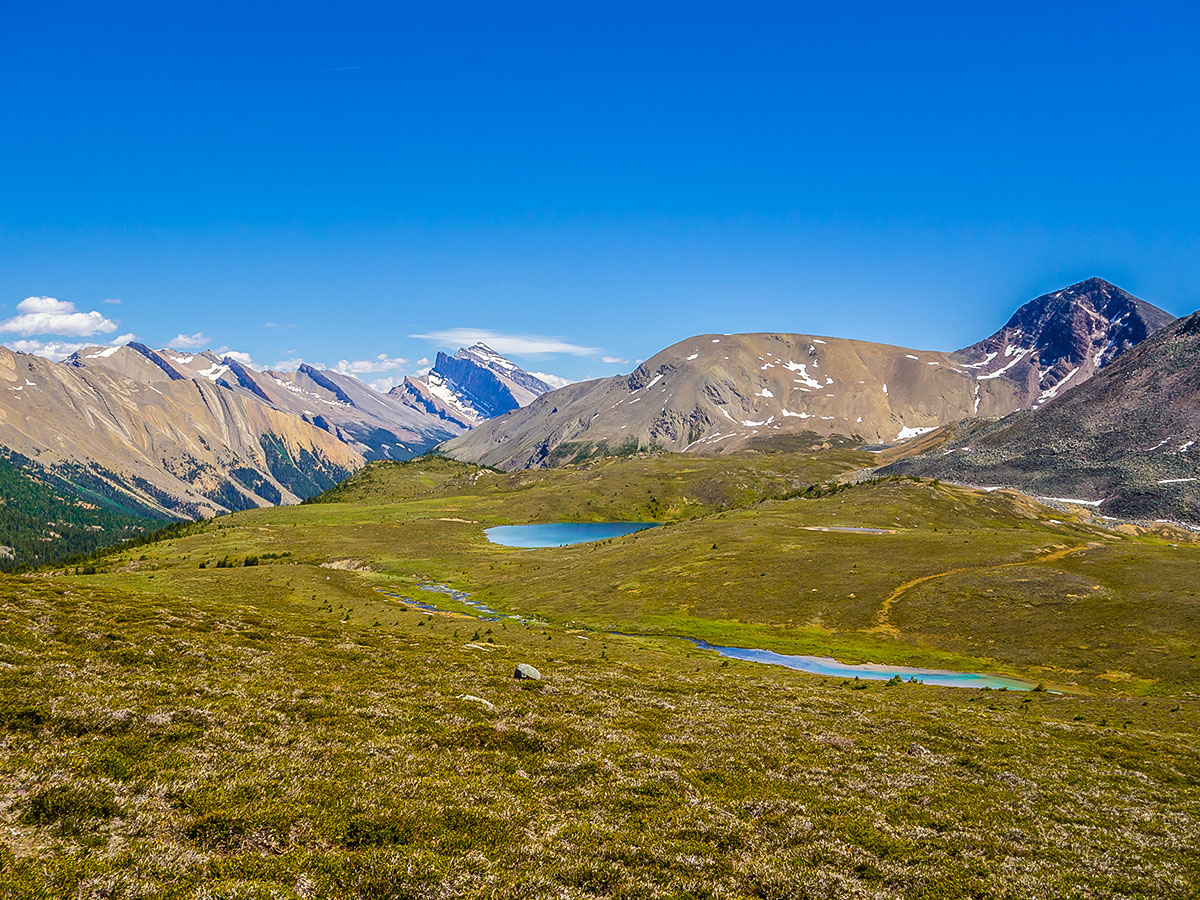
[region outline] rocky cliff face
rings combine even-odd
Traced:
[[[453,357],[439,351],[431,371],[419,378],[408,377],[389,394],[403,402],[465,427],[469,427],[529,404],[552,388],[542,380],[522,369],[483,343],[477,343],[471,347],[460,349]]]
[[[1168,326],[1044,408],[1022,411],[1000,420],[962,423],[952,440],[929,453],[901,461],[883,470],[890,473],[915,474],[985,486],[1010,486],[1039,496],[1080,500],[1108,515],[1148,519],[1168,519],[1200,525],[1200,312]]]
[[[1015,386],[1022,407],[1038,407],[1084,381],[1122,354],[1174,320],[1170,314],[1101,279],[1092,278],[1056,292],[1041,296],[1021,307],[997,333],[956,353],[964,367],[972,370],[979,381],[1002,379]]]

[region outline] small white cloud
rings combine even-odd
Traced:
[[[109,304],[118,305],[122,303],[121,299],[113,298],[109,298],[102,301],[105,304]]]
[[[293,371],[297,369],[306,362],[303,358],[298,357],[294,357],[281,360],[272,365],[270,368],[275,371]]]
[[[210,338],[199,331],[191,335],[178,334],[175,338],[168,342],[168,347],[175,349],[199,349],[210,343]]]
[[[3,344],[12,351],[35,355],[55,361],[59,361],[89,345],[82,343],[55,341],[42,341],[30,339],[20,339]]]
[[[341,374],[351,375],[372,374],[393,371],[407,365],[409,361],[404,358],[393,358],[384,353],[380,353],[373,359],[349,361],[345,360],[340,360],[333,370]]]
[[[97,311],[79,312],[73,303],[50,297],[28,297],[17,305],[18,315],[0,323],[0,332],[14,332],[28,337],[36,334],[85,337],[100,333],[117,331],[117,324]]]
[[[529,372],[534,376],[554,388],[560,388],[573,383],[573,380],[552,374],[537,372]]]
[[[233,350],[226,348],[221,348],[214,352],[223,359],[230,358],[249,368],[258,369],[249,353]]]
[[[122,346],[137,340],[137,335],[133,333],[128,333],[117,336],[108,342],[109,346]]]
[[[598,348],[582,346],[555,338],[532,335],[507,335],[485,329],[461,327],[427,333],[409,335],[413,338],[428,340],[449,348],[467,347],[477,343],[483,343],[502,354],[529,355],[554,354],[567,354],[577,356],[592,356],[599,352]]]
[[[369,382],[369,386],[380,393],[387,393],[395,386],[403,382],[404,378],[402,377],[388,377],[379,379]]]
[[[602,362],[606,364],[627,364],[629,360],[614,356],[602,356]]]
[[[271,328],[295,328],[296,324],[286,323],[267,322],[264,327]]]

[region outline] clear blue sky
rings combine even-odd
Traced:
[[[512,354],[528,367],[576,378],[630,370],[633,362],[695,332],[808,331],[950,350],[996,329],[1020,302],[1095,273],[1179,315],[1200,307],[1200,138],[1197,4],[1065,3],[461,3],[113,4],[6,4],[0,41],[0,316],[9,321],[26,296],[54,297],[115,327],[86,338],[81,318],[46,320],[75,334],[2,333],[2,341],[104,342],[130,332],[156,347],[182,334],[248,353],[261,365],[291,358],[360,364],[364,379],[395,378],[467,329],[533,339],[515,349],[577,348],[574,353]]]

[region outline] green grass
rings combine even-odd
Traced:
[[[819,498],[778,499],[862,463],[863,453],[837,451],[598,461],[553,472],[498,474],[439,460],[371,467],[316,504],[238,513],[159,542],[98,558],[96,575],[3,577],[0,591],[0,897],[220,897],[1192,897],[1200,882],[1193,842],[1200,829],[1200,711],[1196,706],[1195,546],[1117,535],[1013,497],[900,481],[859,485]],[[844,681],[722,659],[665,636],[678,633],[783,650],[1007,672],[1073,688],[1070,693],[1016,693]],[[553,551],[516,551],[488,544],[481,529],[501,522],[650,517],[668,525],[619,540]],[[406,608],[374,590],[380,586],[452,610],[450,599],[418,588],[425,579],[456,585],[497,607],[546,620],[546,626],[483,622]],[[808,530],[833,525],[887,526],[894,534],[858,535]],[[902,592],[879,628],[882,602],[905,581],[953,570]],[[536,665],[545,682],[515,681],[517,662]],[[216,560],[251,556],[260,564],[216,569]],[[648,635],[617,638],[590,630],[616,627]],[[1051,547],[1080,552],[1038,563]]]
[[[283,580],[300,565],[339,564],[361,569],[355,583],[410,593],[423,580],[451,584],[494,608],[567,626],[697,637],[712,642],[875,662],[992,671],[1073,689],[1174,694],[1200,688],[1200,609],[1192,576],[1200,559],[1197,545],[1119,535],[1005,492],[987,493],[905,479],[859,484],[834,492],[805,492],[805,486],[861,462],[866,454],[839,451],[815,454],[744,454],[718,459],[666,456],[508,475],[441,460],[372,466],[316,504],[241,513],[148,549],[144,561],[127,552],[105,560],[111,574],[93,580],[138,590],[156,572],[155,590],[204,590],[229,574],[211,571],[219,561],[257,555]],[[665,526],[619,539],[553,550],[517,551],[488,543],[482,530],[492,524],[587,519],[651,519]],[[813,530],[841,526],[888,528],[882,535]],[[902,584],[931,576],[893,600],[887,598]]]

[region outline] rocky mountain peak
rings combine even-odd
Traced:
[[[1200,316],[1199,312],[1161,328],[1154,335],[1045,408],[1033,412],[1024,410],[998,420],[959,423],[933,451],[897,462],[883,471],[889,474],[914,474],[973,484],[1010,486],[1046,498],[1072,498],[1107,515],[1141,519],[1166,519],[1200,525],[1200,367]]]
[[[1001,378],[1016,385],[1027,405],[1037,407],[1055,398],[1059,393],[1081,383],[1123,353],[1175,319],[1170,314],[1095,276],[1063,289],[1040,296],[1020,307],[1000,330],[989,337],[956,353],[962,366],[972,370],[979,381]]]
[[[426,375],[416,378],[410,377],[391,391],[391,395],[468,428],[527,405],[553,388],[542,380],[527,372],[483,342],[478,342],[469,347],[460,349],[452,356],[442,352],[437,353],[434,365]]]

